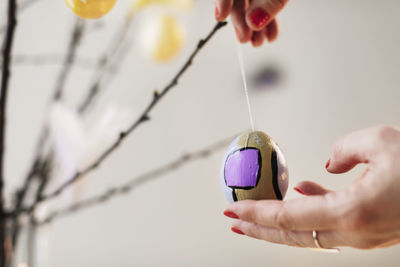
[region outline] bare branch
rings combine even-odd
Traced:
[[[43,169],[50,169],[53,154],[50,150],[47,154],[43,155],[44,144],[45,144],[49,134],[47,127],[44,127],[40,135],[35,151],[36,154],[34,160],[27,177],[25,179],[24,186],[16,193],[16,203],[15,210],[21,209],[26,194],[35,176],[41,179],[36,196],[36,200],[40,199],[49,181],[43,178],[48,176]],[[99,88],[102,77],[105,71],[112,71],[108,66],[109,62],[112,62],[111,58],[117,53],[124,42],[130,25],[131,25],[131,17],[124,20],[122,27],[118,31],[111,44],[106,50],[97,63],[97,70],[95,73],[95,80],[85,99],[86,99],[80,107],[80,112],[84,113],[87,107],[92,103],[96,96]],[[68,50],[76,50],[79,41],[76,32],[82,31],[77,28],[81,26],[76,22],[72,34],[70,44]],[[75,59],[71,59],[71,53],[67,52],[64,61],[69,62],[73,61],[74,65],[75,65],[78,58],[72,54]],[[64,68],[61,69],[58,80],[60,80],[62,76],[70,72],[65,69],[71,64],[64,64]],[[15,242],[18,233],[13,235],[13,241]],[[79,36],[78,37],[82,38],[82,32]],[[56,90],[61,87],[57,86]]]
[[[129,193],[133,190],[145,184],[155,180],[161,177],[187,165],[188,163],[202,159],[205,159],[211,156],[217,152],[225,148],[236,136],[224,139],[210,145],[203,149],[184,154],[168,163],[131,179],[117,187],[109,189],[102,193],[71,205],[65,208],[51,212],[49,216],[43,220],[35,223],[40,225],[52,222],[56,219],[66,216],[91,207],[97,206],[116,197],[124,195]]]
[[[3,68],[2,71],[0,89],[1,89],[0,96],[0,267],[6,266],[8,261],[5,243],[6,238],[5,236],[6,232],[5,228],[6,226],[4,210],[5,205],[4,192],[4,157],[5,145],[6,123],[7,99],[9,87],[11,58],[12,49],[15,30],[17,22],[16,13],[17,15],[17,5],[16,0],[8,0],[8,12],[7,27],[2,54],[2,64]]]
[[[43,152],[49,132],[47,126],[44,125],[41,133],[40,133],[38,142],[36,146],[34,160],[27,177],[26,177],[21,189],[18,190],[15,197],[15,210],[21,209],[27,193],[30,188],[35,177],[40,177],[43,181],[46,176],[43,170],[47,170],[52,160],[52,151],[43,156]],[[65,85],[66,79],[70,72],[73,64],[75,60],[76,52],[83,34],[84,25],[82,19],[77,19],[75,23],[65,57],[63,67],[61,68],[59,76],[56,83],[55,92],[53,97],[53,101],[57,100],[62,97],[64,85]],[[19,231],[19,224],[15,220],[12,232],[12,238],[13,244],[16,244],[17,238]]]
[[[131,24],[132,20],[132,16],[131,16],[124,19],[122,26],[118,29],[116,35],[112,38],[112,42],[101,57],[98,62],[97,69],[95,73],[95,80],[93,84],[87,94],[83,103],[77,110],[82,114],[86,112],[88,107],[92,104],[98,94],[100,87],[105,87],[102,84],[103,77],[106,72],[110,71],[116,71],[116,69],[109,65],[115,61],[119,59],[118,55],[122,54],[121,47],[123,47],[126,42],[126,40]],[[42,179],[37,190],[35,202],[39,200],[42,196],[47,186],[49,179],[43,177],[48,177],[51,169],[51,162],[53,158],[53,153],[49,152],[44,158],[43,162],[46,167],[47,164],[47,173],[42,171]]]
[[[72,66],[75,60],[76,52],[82,36],[84,28],[84,21],[77,17],[71,40],[70,41],[65,59],[62,70],[57,80],[55,92],[53,98],[54,101],[61,99],[63,95],[63,91],[65,84],[67,78],[72,68]]]
[[[94,76],[94,80],[91,85],[88,93],[78,108],[78,112],[82,114],[87,110],[94,101],[98,95],[100,91],[100,89],[105,87],[104,83],[104,74],[111,71],[116,72],[116,67],[113,68],[112,65],[116,60],[120,64],[126,57],[118,56],[122,54],[124,45],[127,41],[127,37],[132,24],[133,16],[127,16],[124,20],[121,26],[118,30],[113,39],[113,41],[106,50],[104,54],[100,57],[97,70]]]
[[[14,55],[12,61],[13,65],[22,65],[27,66],[32,65],[36,66],[41,65],[60,65],[64,64],[65,56],[57,53],[47,53],[45,54],[31,54],[33,55],[26,54],[22,54]],[[80,56],[75,58],[75,65],[82,68],[88,69],[92,69],[96,67],[96,61],[93,59]],[[1,65],[0,68],[1,70]]]
[[[178,72],[161,92],[154,95],[152,100],[142,113],[138,120],[137,120],[125,131],[120,133],[119,138],[104,152],[100,155],[98,159],[86,168],[84,170],[76,172],[72,177],[54,191],[41,197],[37,202],[28,207],[14,211],[17,213],[32,212],[39,203],[55,198],[63,192],[67,188],[91,171],[99,167],[108,156],[115,150],[116,150],[129,134],[133,132],[138,126],[149,119],[149,114],[157,104],[171,89],[177,85],[180,78],[190,66],[193,60],[209,40],[213,37],[216,32],[227,24],[227,22],[218,22],[213,28],[206,38],[199,41],[195,49]]]
[[[38,2],[40,0],[26,0],[22,2],[19,5],[18,9],[18,13],[20,13],[30,7],[34,4]],[[1,34],[7,30],[7,25],[4,25],[0,26],[0,34]]]

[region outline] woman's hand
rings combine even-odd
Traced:
[[[218,21],[222,21],[226,19],[228,15],[231,15],[231,19],[235,29],[238,40],[242,43],[245,43],[251,41],[254,47],[262,46],[264,39],[271,41],[275,40],[278,34],[278,26],[275,17],[288,1],[289,0],[215,0],[215,16]]]
[[[315,247],[312,235],[313,230],[318,231],[318,238],[322,247],[328,248],[340,246],[346,246],[364,249],[389,246],[400,243],[400,133],[399,129],[387,126],[383,126],[359,131],[348,135],[339,140],[334,147],[333,154],[326,167],[329,172],[338,174],[347,172],[359,164],[365,164],[365,171],[344,191],[330,191],[317,184],[310,182],[301,182],[295,189],[307,197],[284,201],[267,200],[263,201],[241,201],[231,204],[224,213],[228,217],[239,218],[233,222],[232,231],[276,243],[304,247]]]

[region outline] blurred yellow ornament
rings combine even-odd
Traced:
[[[165,15],[155,19],[153,18],[146,23],[142,29],[141,39],[144,49],[151,58],[158,62],[164,62],[169,60],[176,56],[179,53],[183,46],[184,40],[184,33],[183,28],[175,18],[169,15]]]
[[[142,9],[148,7],[152,5],[165,5],[169,6],[183,9],[187,10],[191,8],[194,4],[194,0],[133,0],[132,6],[132,10],[137,10]]]
[[[66,4],[71,8],[74,13],[83,18],[93,19],[102,17],[106,14],[112,9],[115,4],[117,0],[65,0]]]

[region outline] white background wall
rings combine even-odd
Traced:
[[[272,63],[283,70],[283,81],[270,90],[250,92],[257,128],[270,134],[280,145],[289,162],[290,180],[288,199],[300,196],[291,189],[301,180],[313,180],[333,189],[341,189],[350,183],[363,168],[359,168],[345,175],[332,175],[323,170],[333,143],[340,136],[358,129],[381,124],[400,125],[400,52],[400,2],[393,0],[378,1],[362,0],[345,1],[307,0],[293,0],[279,17],[281,34],[277,42],[255,49],[248,45],[243,48],[249,77],[261,66]],[[346,249],[339,255],[321,254],[302,249],[276,245],[235,235],[230,230],[230,221],[221,214],[226,204],[219,182],[219,170],[223,151],[206,160],[193,163],[156,181],[144,185],[126,196],[115,199],[105,204],[56,221],[46,229],[50,236],[48,254],[51,266],[322,266],[398,266],[399,247],[368,251]],[[87,177],[82,197],[88,197],[174,158],[184,152],[198,149],[249,127],[232,29],[226,27],[211,41],[179,84],[152,113],[152,121],[141,126],[101,168]],[[23,179],[32,156],[35,142],[59,68],[55,65],[42,66],[15,66],[12,71],[7,138],[7,191],[9,195]],[[101,98],[94,113],[100,114],[108,103],[131,106],[140,111],[150,100],[153,90],[166,84],[191,51],[199,37],[205,35],[214,24],[214,9],[212,1],[198,1],[192,13],[179,13],[187,28],[187,45],[179,59],[167,65],[154,65],[145,58],[137,45],[133,46],[122,70]],[[42,0],[20,16],[14,54],[64,53],[74,17],[63,1]],[[115,8],[104,20],[104,29],[92,33],[84,39],[79,55],[94,57],[104,48],[128,4],[128,0],[120,0]],[[76,67],[67,84],[67,100],[72,106],[88,87],[91,71]],[[0,10],[3,21],[5,0],[1,0]]]

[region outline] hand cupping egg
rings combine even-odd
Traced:
[[[226,196],[229,202],[248,199],[258,200],[265,199],[275,199],[282,200],[286,193],[288,186],[288,171],[285,160],[282,153],[277,145],[269,136],[264,133],[259,131],[242,134],[232,142],[227,151],[224,158],[221,174],[221,182]]]

